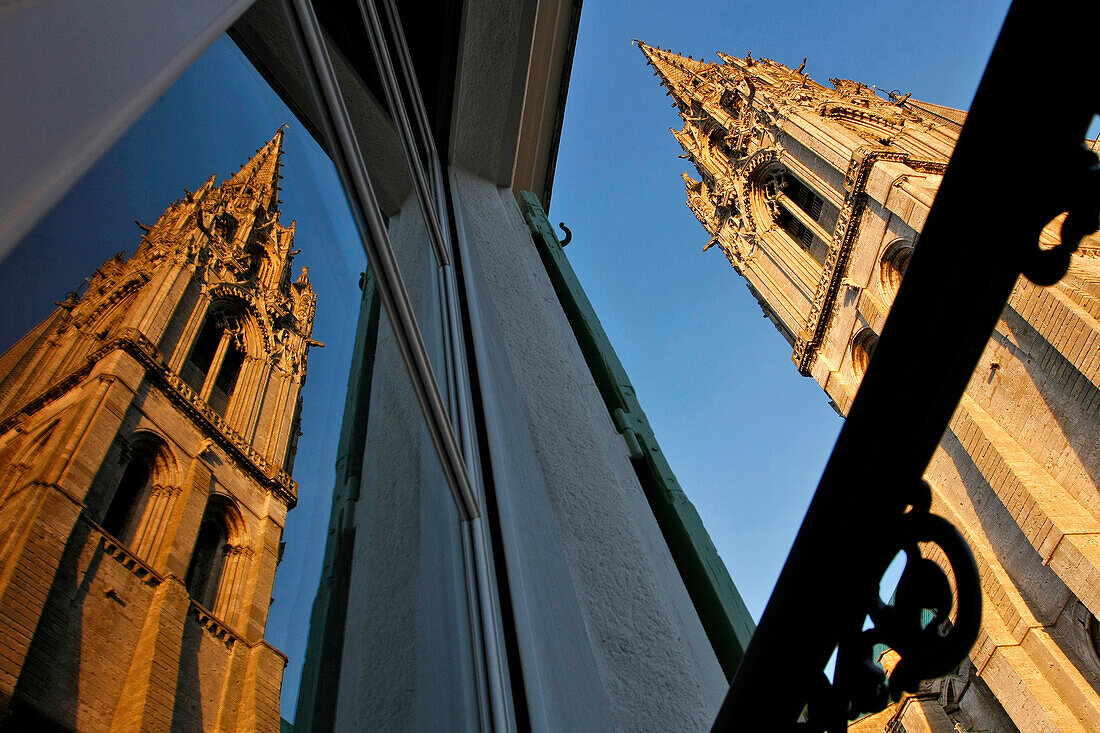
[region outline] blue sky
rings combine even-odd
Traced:
[[[949,106],[967,107],[1008,5],[1004,0],[856,3],[585,0],[549,216],[570,226],[575,236],[566,251],[638,391],[671,465],[702,517],[754,617],[761,613],[841,424],[817,384],[796,374],[788,347],[718,250],[700,252],[708,236],[684,204],[681,150],[667,129],[681,123],[631,38],[712,60],[717,49],[742,57],[747,51],[795,66],[808,56],[806,72],[819,81],[842,76]],[[286,555],[278,573],[267,638],[291,657],[284,683],[283,714],[291,718],[328,517],[335,447],[364,259],[330,162],[229,41],[220,38],[0,267],[22,287],[0,291],[0,349],[26,331],[110,255],[137,246],[136,217],[149,224],[187,187],[195,189],[214,171],[222,178],[232,172],[287,121],[283,218],[298,220],[298,265],[308,265],[319,295],[314,336],[328,346],[311,354],[301,443],[294,475],[300,484],[300,504],[288,517]]]
[[[842,423],[815,381],[797,375],[790,349],[717,247],[703,254],[708,235],[686,206],[682,171],[694,172],[668,128],[682,123],[632,38],[699,59],[718,60],[714,52],[774,58],[795,68],[807,56],[806,74],[824,84],[832,77],[850,78],[947,106],[968,107],[1008,6],[1004,1],[859,3],[853,2],[640,2],[587,0],[583,10],[550,213],[553,222],[564,221],[575,234],[566,251],[633,382],[672,467],[701,516],[754,618],[761,614]]]

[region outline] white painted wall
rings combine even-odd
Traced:
[[[473,174],[457,172],[458,200],[465,237],[478,381],[484,394],[489,455],[530,719],[534,730],[707,730],[728,687],[635,475],[622,438],[616,433],[533,244],[512,192]],[[380,328],[363,489],[357,516],[357,536],[338,716],[340,729],[352,730],[366,721],[385,721],[387,729],[431,728],[431,721],[446,721],[447,729],[474,728],[472,684],[456,518],[388,326]],[[391,224],[392,238],[430,346],[435,302],[425,280],[432,274],[428,244],[408,205]]]

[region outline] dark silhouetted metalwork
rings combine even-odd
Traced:
[[[842,730],[856,713],[878,711],[923,680],[945,674],[965,658],[979,631],[981,592],[972,554],[956,530],[942,518],[928,512],[929,492],[921,480],[1021,272],[1038,285],[1052,285],[1063,276],[1081,237],[1096,229],[1100,210],[1100,175],[1095,154],[1081,145],[1100,102],[1092,65],[1094,31],[1100,18],[1100,6],[1019,0],[1010,9],[907,271],[849,414],[779,579],[715,722],[713,731]],[[890,606],[878,600],[879,581],[900,548],[908,561]],[[901,655],[889,678],[871,660],[872,648],[883,642]],[[1057,247],[1040,249],[1039,232],[1061,212],[1068,212]],[[937,544],[947,562],[920,558],[917,542]],[[823,671],[835,649],[838,659],[832,684]],[[949,564],[955,585],[948,580],[944,566]]]

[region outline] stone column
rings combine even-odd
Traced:
[[[244,590],[244,578],[248,570],[253,553],[249,548],[238,545],[228,547],[224,561],[215,602],[211,612],[234,630],[240,627],[240,610],[242,605]]]
[[[168,526],[176,505],[176,500],[181,492],[181,488],[154,484],[150,489],[150,498],[140,525],[136,533],[132,549],[137,556],[149,563],[155,562],[167,532]]]

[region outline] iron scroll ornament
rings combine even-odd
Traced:
[[[980,631],[982,597],[979,572],[973,555],[964,537],[946,519],[930,512],[932,490],[922,479],[913,486],[908,501],[910,509],[896,519],[891,536],[897,539],[896,550],[905,553],[906,563],[891,602],[883,603],[874,592],[867,598],[866,609],[871,628],[850,628],[838,644],[834,681],[830,684],[823,674],[808,703],[807,714],[798,729],[806,731],[845,731],[848,722],[863,714],[881,711],[905,692],[916,692],[922,680],[940,677],[952,671],[967,656]],[[901,657],[888,676],[875,660],[875,650],[886,645]],[[921,544],[938,546],[954,578],[953,587],[942,565],[920,554]]]
[[[1063,211],[1068,213],[1060,228],[1060,245],[1047,249],[1041,248],[1036,235],[1032,250],[1027,252],[1022,270],[1023,274],[1033,283],[1040,286],[1051,286],[1058,282],[1068,271],[1072,257],[1084,237],[1096,231],[1100,220],[1100,162],[1095,152],[1082,144],[1076,146],[1065,158],[1064,168],[1056,178],[1060,185],[1048,189],[1041,210],[1050,218]]]
[[[799,729],[811,731],[845,731],[848,722],[863,714],[881,711],[905,692],[917,692],[921,681],[946,675],[962,662],[977,639],[981,620],[981,586],[977,567],[969,546],[956,528],[943,518],[931,513],[931,489],[922,479],[913,484],[906,499],[911,509],[898,517],[888,536],[896,538],[895,549],[906,554],[906,563],[892,601],[886,605],[872,592],[864,605],[871,628],[849,628],[839,642],[833,683],[823,675],[810,695]],[[1061,184],[1046,188],[1035,220],[1036,230],[1032,246],[1023,253],[1021,273],[1037,286],[1051,286],[1065,276],[1082,239],[1096,230],[1100,217],[1100,161],[1095,152],[1079,144],[1070,155],[1055,157],[1062,162],[1053,178]],[[1067,214],[1061,226],[1059,244],[1049,248],[1040,247],[1038,229],[1061,211]],[[876,663],[875,651],[885,645],[901,656],[889,675]],[[921,555],[920,544],[938,546],[955,580],[952,586],[942,565]]]

